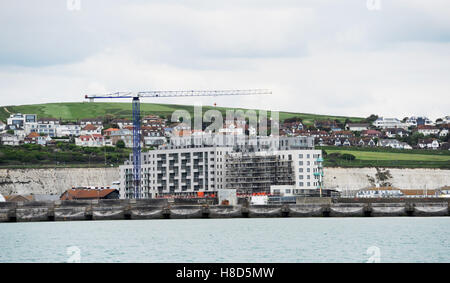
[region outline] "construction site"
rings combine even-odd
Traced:
[[[265,193],[270,193],[272,185],[284,185],[293,186],[295,183],[292,160],[284,160],[276,155],[267,155],[245,154],[239,153],[241,154],[228,155],[226,161],[226,189],[234,189],[240,194]]]

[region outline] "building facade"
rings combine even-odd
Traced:
[[[225,188],[225,156],[232,151],[232,147],[203,147],[174,147],[164,148],[142,153],[141,160],[141,190],[139,194],[141,198],[150,198],[161,197],[167,195],[182,195],[195,194],[198,192],[209,192],[213,193]],[[133,177],[133,168],[132,161],[130,160],[120,167],[120,195],[126,198],[134,198]]]
[[[236,143],[236,137],[230,136],[232,143],[219,135],[219,139],[212,138],[218,143],[209,144],[210,140],[203,136],[199,142],[198,137],[193,136],[178,140],[167,146],[161,146],[157,149],[141,153],[141,184],[139,194],[140,198],[149,198],[184,195],[194,195],[199,192],[215,193],[223,189],[237,189],[240,193],[261,192],[270,192],[270,185],[291,185],[295,194],[303,190],[318,189],[319,181],[317,174],[319,170],[318,160],[321,156],[321,150],[314,150],[314,137],[259,137],[254,140],[240,141],[243,143]],[[134,198],[135,194],[134,189],[132,155],[124,165],[120,166],[120,195],[124,198]]]

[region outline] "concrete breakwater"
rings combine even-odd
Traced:
[[[2,195],[25,194],[47,194],[60,195],[66,190],[74,186],[107,186],[119,180],[119,168],[51,168],[49,169],[0,169],[0,192]],[[450,185],[450,170],[430,169],[405,169],[389,168],[392,177],[391,181],[394,187],[402,189],[435,189]],[[324,168],[324,184],[325,188],[338,188],[344,190],[356,190],[370,186],[367,175],[374,176],[377,171],[373,168]]]
[[[437,200],[433,202],[408,201],[404,202],[392,202],[336,203],[273,205],[241,205],[233,206],[198,204],[173,204],[164,199],[147,199],[145,200],[100,200],[78,201],[35,202],[13,203],[5,202],[0,204],[0,222],[64,221],[89,220],[114,220],[137,219],[182,219],[205,218],[235,218],[240,217],[244,218],[273,217],[335,217],[420,216],[450,216],[449,200]]]

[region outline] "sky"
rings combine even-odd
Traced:
[[[169,0],[152,1],[136,0],[38,0],[0,1],[0,106],[56,102],[83,102],[84,95],[121,91],[176,90],[271,89],[273,95],[232,97],[143,99],[144,102],[212,105],[310,113],[366,117],[371,114],[401,118],[416,115],[424,115],[434,119],[450,114],[450,6],[447,0],[276,0],[179,1]]]

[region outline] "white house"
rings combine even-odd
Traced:
[[[379,118],[373,122],[373,124],[375,127],[384,129],[391,128],[405,128],[405,129],[409,126],[406,124],[402,123],[399,119],[395,118],[385,118],[381,117]]]
[[[59,137],[76,136],[80,136],[81,134],[81,125],[75,124],[68,124],[64,125],[60,125],[56,130],[56,136]]]
[[[5,133],[0,136],[1,140],[1,143],[4,145],[16,146],[20,145],[21,141],[18,136]]]
[[[436,139],[422,139],[418,141],[418,146],[423,149],[427,148],[428,149],[438,149],[440,146],[440,144],[438,140]]]
[[[408,144],[404,142],[401,142],[395,139],[380,139],[377,144],[377,146],[382,147],[390,147],[396,149],[412,149],[412,147]]]
[[[128,126],[133,126],[133,122],[131,120],[127,119],[116,119],[112,121],[112,124],[116,124],[119,128],[120,129],[122,129]]]
[[[425,136],[430,135],[435,135],[439,134],[439,130],[440,131],[437,127],[433,126],[425,125],[421,125],[417,127],[417,131]]]
[[[102,135],[98,134],[92,134],[88,135],[83,135],[79,137],[75,138],[75,143],[77,146],[90,147],[100,147],[105,146],[105,139]]]
[[[111,132],[110,137],[112,141],[112,144],[116,145],[119,140],[120,140],[124,141],[125,145],[125,147],[129,148],[133,147],[133,132],[127,129],[123,129],[121,130]]]
[[[407,119],[405,123],[409,126],[416,127],[422,125],[434,125],[434,122],[424,116],[412,116]]]
[[[95,119],[89,118],[85,119],[81,119],[80,121],[80,124],[82,128],[88,125],[89,124],[99,127],[101,127],[103,126],[103,122],[102,119],[94,118]]]
[[[368,129],[369,128],[369,124],[363,123],[348,123],[345,125],[345,129],[351,131],[363,131]]]
[[[25,124],[28,123],[33,123],[37,122],[37,115],[35,114],[28,114],[14,113],[16,114],[11,114],[9,118],[7,120],[7,124],[11,126],[24,127]]]
[[[406,136],[410,135],[409,134],[405,129],[399,128],[388,128],[383,131],[385,136],[389,138],[395,138],[397,135],[401,137]]]
[[[42,134],[47,135],[51,137],[55,137],[56,136],[57,128],[59,127],[60,123],[61,122],[57,119],[53,118],[42,118],[38,119],[37,123],[30,123],[29,128],[28,130],[27,128],[27,133],[36,132],[40,134]]]
[[[90,135],[101,135],[102,127],[100,126],[96,126],[92,124],[88,124],[82,128],[80,132],[80,135],[85,135],[83,136]]]

